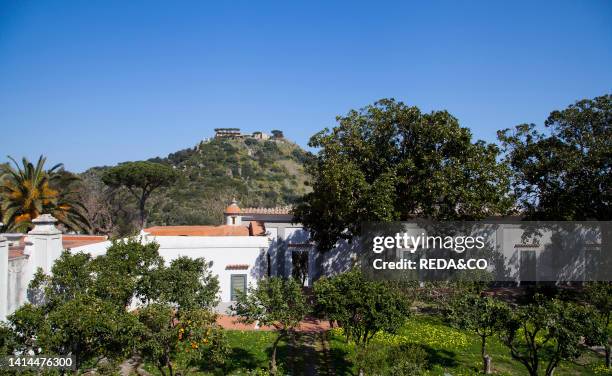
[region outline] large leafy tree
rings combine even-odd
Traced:
[[[117,188],[124,187],[137,199],[140,218],[140,225],[143,229],[146,225],[147,219],[146,202],[154,191],[163,186],[168,186],[177,180],[177,173],[170,167],[163,164],[145,161],[129,162],[123,163],[110,169],[103,174],[102,181],[111,188]]]
[[[256,288],[249,287],[248,293],[239,294],[237,301],[230,309],[240,317],[241,321],[248,323],[256,322],[261,325],[275,327],[278,335],[273,344],[270,362],[270,371],[273,375],[277,373],[276,355],[279,342],[290,335],[299,325],[309,311],[302,289],[302,284],[291,278],[287,279],[274,277],[260,280]]]
[[[9,231],[17,231],[24,232],[32,227],[32,220],[44,213],[52,214],[60,223],[70,230],[81,231],[89,229],[90,225],[85,215],[86,211],[85,207],[76,200],[76,193],[72,189],[73,183],[79,180],[76,176],[67,172],[62,169],[63,165],[59,163],[46,171],[45,166],[46,159],[41,155],[36,164],[23,157],[21,166],[10,156],[11,164],[0,164],[0,211],[2,221]]]
[[[558,220],[612,220],[612,95],[605,95],[591,99],[581,100],[561,111],[553,111],[545,122],[545,132],[539,131],[535,124],[524,124],[498,132],[498,136],[507,154],[507,159],[514,173],[513,186],[523,210],[531,219]]]
[[[296,219],[307,227],[321,250],[331,249],[339,239],[359,235],[361,222],[406,220],[416,216],[437,219],[478,219],[488,215],[505,213],[513,203],[508,196],[509,172],[505,165],[496,162],[499,152],[497,146],[480,141],[473,142],[470,130],[460,126],[458,120],[446,111],[423,113],[417,108],[391,99],[383,99],[358,111],[352,110],[345,116],[337,118],[339,124],[331,130],[325,129],[311,138],[309,146],[320,149],[316,159],[308,168],[312,178],[313,191],[305,196],[295,210]]]

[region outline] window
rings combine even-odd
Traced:
[[[239,292],[243,292],[246,291],[247,281],[247,275],[245,274],[232,274],[231,277],[231,285],[230,290],[231,288],[230,295],[231,295],[230,299],[231,301],[235,301],[237,297]]]
[[[234,217],[231,217],[232,225],[235,225],[236,223],[236,217],[232,216]]]

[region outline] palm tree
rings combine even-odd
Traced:
[[[45,171],[44,166],[46,159],[41,155],[36,165],[24,158],[21,166],[9,156],[14,166],[7,163],[0,165],[0,212],[2,221],[8,231],[14,231],[25,232],[32,227],[32,220],[44,213],[50,213],[62,224],[68,229],[76,231],[86,230],[90,227],[87,218],[82,214],[86,212],[85,207],[74,199],[75,193],[68,188],[72,183],[80,179],[76,176],[63,170],[63,164],[58,164]]]

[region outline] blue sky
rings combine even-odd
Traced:
[[[81,171],[89,167],[159,156],[194,145],[201,139],[212,135],[215,127],[239,127],[246,131],[283,129],[287,137],[305,146],[310,135],[335,123],[335,116],[385,97],[392,97],[425,110],[447,109],[469,127],[477,138],[494,141],[496,130],[527,122],[541,123],[551,110],[563,108],[576,100],[609,93],[612,86],[612,1],[522,1],[504,2],[478,1],[382,2],[323,2],[86,1],[32,1],[0,0],[0,162],[8,155],[16,157],[46,155],[51,163],[63,162],[69,170]]]

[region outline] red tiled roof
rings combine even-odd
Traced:
[[[145,229],[143,231],[155,236],[249,236],[249,229],[245,226],[237,226],[223,225],[221,226],[157,226]]]
[[[229,264],[231,265],[226,265],[226,270],[247,270],[249,266],[248,264]]]
[[[88,245],[103,242],[107,240],[106,236],[81,235],[80,235],[62,235],[62,240],[63,248],[68,249]]]
[[[227,214],[240,214],[241,212],[241,210],[237,204],[235,200],[225,209],[224,213]]]
[[[265,234],[265,229],[262,222],[256,221],[252,221],[243,225],[237,226],[230,225],[212,226],[157,226],[144,229],[145,232],[155,236],[260,236]]]
[[[70,235],[62,234],[62,248],[67,249],[98,243],[108,240],[106,236],[78,235]],[[9,247],[9,259],[12,259],[24,256],[25,242],[25,235],[20,239],[18,244]]]
[[[282,206],[284,207],[265,208],[257,207],[253,207],[245,208],[241,210],[242,214],[258,214],[281,215],[287,215],[291,214],[293,207],[291,206]]]

